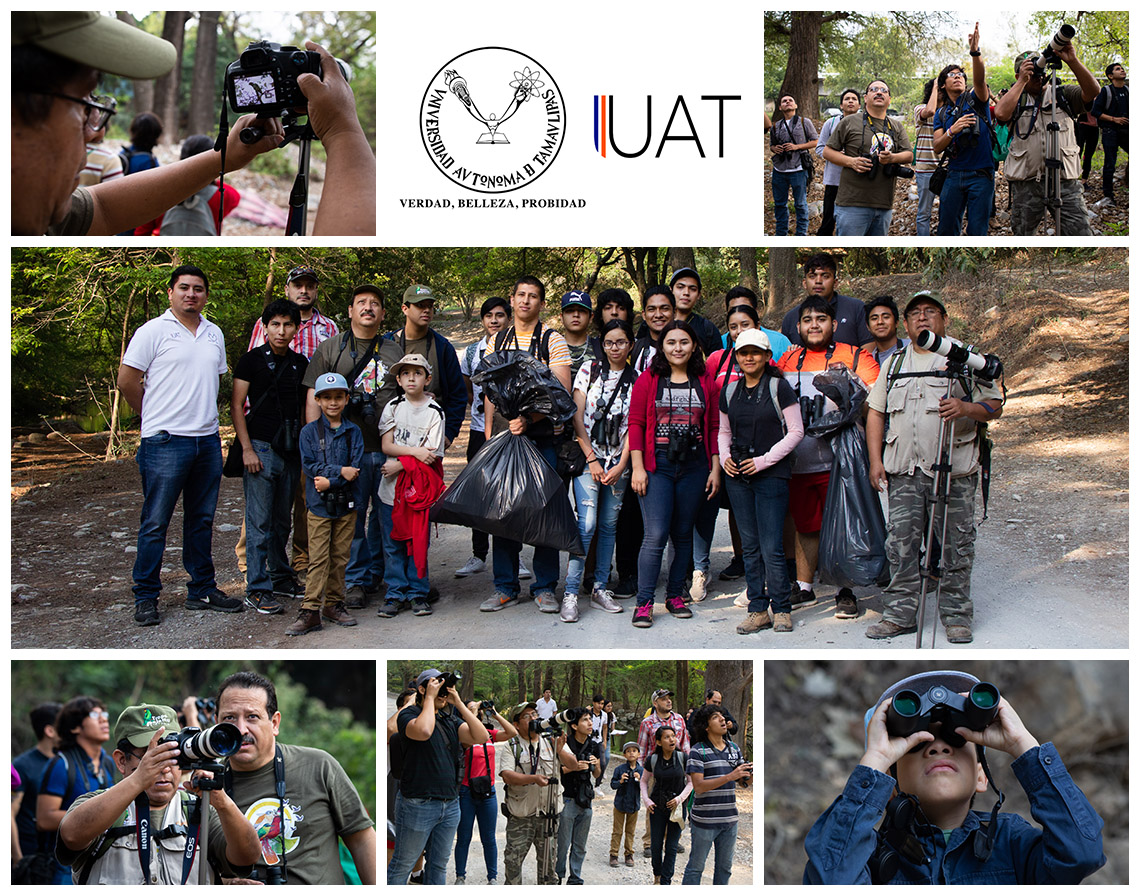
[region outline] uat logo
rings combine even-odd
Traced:
[[[707,158],[705,145],[715,145],[717,158],[724,158],[726,141],[726,103],[741,100],[740,95],[703,95],[697,100],[687,101],[683,94],[669,101],[671,108],[663,128],[658,131],[661,116],[659,99],[656,124],[654,118],[654,97],[646,95],[643,109],[637,101],[621,101],[621,146],[618,145],[618,106],[613,95],[594,95],[594,149],[604,158],[613,153],[623,158],[638,158],[645,154],[656,141],[655,158],[660,158],[668,142],[691,143],[700,159]]]

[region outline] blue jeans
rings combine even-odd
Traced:
[[[373,580],[380,581],[384,576],[383,530],[379,506],[378,489],[382,476],[381,469],[387,458],[382,452],[365,452],[363,456],[357,487],[356,527],[345,577],[346,589],[358,586],[368,588]]]
[[[588,554],[593,536],[597,535],[597,545],[593,588],[605,588],[608,582],[616,537],[617,520],[622,505],[630,475],[629,469],[612,485],[606,486],[594,481],[588,470],[573,481],[580,536],[584,550]],[[582,579],[585,557],[570,555],[565,582],[565,592],[576,594]]]
[[[648,815],[650,834],[652,874],[659,878],[662,885],[670,885],[675,869],[675,862],[682,829],[677,823],[670,821],[670,810],[665,806],[655,806],[654,811]]]
[[[392,537],[393,519],[393,506],[383,503],[377,497],[376,502],[379,506],[381,519],[384,553],[384,564],[383,577],[387,585],[386,599],[401,601],[409,603],[417,598],[426,599],[430,586],[427,576],[421,578],[418,574],[413,557],[408,552],[409,541],[395,541]]]
[[[774,612],[791,612],[790,595],[791,586],[783,548],[783,525],[789,498],[789,480],[776,477],[760,477],[749,480],[738,477],[724,477],[741,540],[750,612],[765,612],[771,602]]]
[[[200,599],[216,586],[214,565],[212,559],[212,533],[223,464],[218,433],[200,437],[171,435],[163,432],[141,440],[137,460],[142,480],[143,500],[133,575],[135,602],[158,598],[161,588],[160,576],[168,527],[180,494],[183,502],[183,564],[190,577],[188,589],[190,599]]]
[[[405,884],[419,856],[424,853],[424,883],[428,885],[445,885],[448,858],[451,852],[460,818],[459,799],[439,800],[407,798],[400,792],[396,797],[395,827],[396,831],[395,848],[387,870],[387,882],[388,886]]]
[[[722,827],[708,827],[695,823],[691,823],[691,850],[682,881],[683,885],[699,885],[708,854],[715,847],[713,885],[727,885],[731,876],[734,849],[737,836],[737,823]]]
[[[887,236],[889,229],[893,210],[853,206],[842,206],[837,204],[835,208],[836,228],[836,236]]]
[[[555,872],[559,881],[566,877],[567,863],[567,855],[569,851],[569,876],[567,883],[573,885],[584,884],[581,874],[586,851],[586,845],[592,817],[592,808],[581,808],[573,798],[565,799],[563,808],[559,818],[557,840],[558,848]]]
[[[972,171],[961,171],[949,170],[945,184],[940,195],[938,236],[960,236],[963,214],[967,216],[967,236],[988,235],[990,213],[994,195],[994,181],[992,168]]]
[[[918,203],[916,219],[916,230],[918,236],[930,236],[930,225],[935,194],[930,190],[930,183],[933,172],[915,172],[915,178],[918,194]]]
[[[294,496],[300,475],[300,458],[286,459],[277,454],[268,441],[250,440],[262,464],[262,470],[254,475],[247,471],[242,475],[245,505],[247,576],[247,593],[271,591],[274,585],[280,585],[290,581],[293,574],[288,558],[286,545],[292,521]]]
[[[494,584],[496,591],[509,596],[518,596],[521,589],[518,577],[518,561],[522,546],[520,542],[494,535],[492,542],[492,553]],[[554,548],[535,546],[532,570],[534,577],[530,590],[532,595],[547,592],[554,592],[557,586],[560,565],[559,552]],[[538,451],[554,470],[557,466],[557,453],[552,445],[543,446],[535,445]]]
[[[487,873],[488,883],[497,879],[497,862],[498,856],[495,832],[498,813],[498,801],[495,795],[485,799],[476,799],[470,793],[470,787],[460,784],[459,791],[460,817],[455,846],[455,870],[457,876],[466,876],[467,860],[475,821],[477,820]]]
[[[704,489],[709,473],[708,463],[702,452],[698,458],[678,464],[668,461],[664,451],[657,451],[656,470],[649,472],[646,494],[640,499],[645,533],[638,559],[638,577],[637,606],[652,605],[667,542],[672,540],[673,552],[667,581],[666,598],[682,596],[689,560],[692,556],[694,521],[701,503],[706,499]]]
[[[802,170],[795,172],[784,172],[772,170],[772,187],[775,204],[774,212],[775,220],[775,236],[784,236],[788,234],[789,213],[787,204],[789,189],[792,194],[796,217],[796,236],[806,236],[808,225],[807,189],[806,172]]]
[[[710,564],[711,548],[717,520],[721,506],[721,496],[719,492],[714,498],[702,500],[697,512],[693,533],[693,569],[708,575]]]

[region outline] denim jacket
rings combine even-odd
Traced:
[[[611,778],[611,787],[614,792],[614,806],[615,810],[630,814],[637,813],[640,808],[640,784],[638,780],[634,780],[633,773],[644,775],[644,768],[640,762],[635,763],[634,768],[630,768],[628,762],[622,761],[615,769]],[[626,783],[621,783],[621,775],[629,772],[630,776]]]
[[[303,471],[305,476],[306,502],[308,510],[316,516],[330,518],[320,493],[315,489],[314,478],[319,475],[328,478],[332,488],[344,485],[345,481],[340,472],[343,466],[361,467],[363,456],[363,436],[359,427],[342,417],[342,425],[333,431],[323,413],[319,419],[302,427],[299,442]],[[358,488],[354,481],[349,499],[355,504],[359,501]],[[323,453],[319,444],[323,433],[325,440],[325,448]]]
[[[973,839],[983,835],[981,821],[988,821],[989,813],[969,812],[962,826],[952,832],[948,843],[941,831],[927,827],[915,831],[931,863],[917,866],[901,856],[894,884],[1077,884],[1105,864],[1101,834],[1103,822],[1072,779],[1052,743],[1045,743],[1015,759],[1011,767],[1030,800],[1031,812],[1040,829],[1014,813],[1000,813],[997,818],[991,857],[984,863],[975,856]],[[870,884],[869,862],[876,845],[875,829],[897,784],[892,777],[864,766],[857,766],[843,792],[811,828],[804,843],[808,858],[803,880],[804,884]]]

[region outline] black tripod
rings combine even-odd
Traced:
[[[308,188],[311,142],[315,138],[315,134],[308,122],[302,125],[297,123],[297,119],[305,114],[285,109],[281,114],[284,136],[281,146],[298,139],[300,152],[297,175],[290,193],[288,217],[285,230],[287,236],[306,236]],[[252,144],[264,136],[264,130],[256,125],[242,129],[239,136],[243,143]]]

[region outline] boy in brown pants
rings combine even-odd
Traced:
[[[640,808],[640,780],[644,770],[638,759],[640,752],[638,745],[634,740],[624,743],[623,750],[625,761],[615,768],[611,781],[611,788],[614,794],[613,825],[609,859],[611,867],[618,866],[618,853],[624,832],[625,846],[625,865],[634,866],[633,854],[637,820]]]

